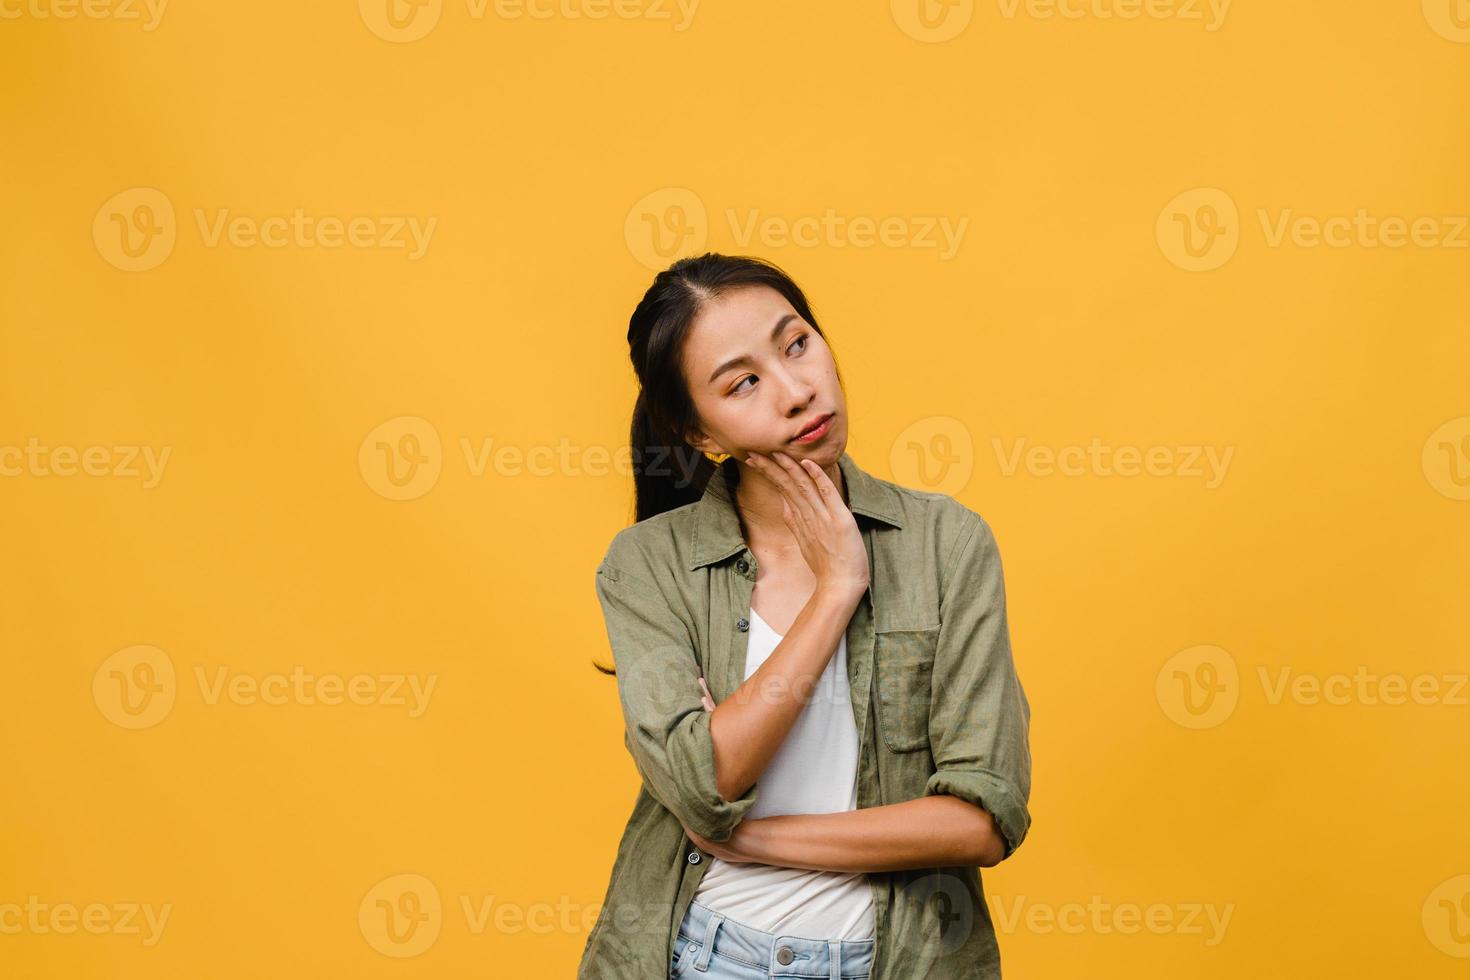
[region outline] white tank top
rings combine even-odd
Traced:
[[[743,924],[775,934],[823,940],[862,940],[876,938],[871,886],[865,874],[787,868],[756,863],[730,863],[714,857],[692,899]],[[840,812],[857,809],[856,781],[859,745],[849,694],[845,634],[816,685],[812,698],[797,717],[786,738],[758,780],[757,800],[747,813],[747,819],[778,815]],[[782,639],[752,608],[744,677],[753,675]]]

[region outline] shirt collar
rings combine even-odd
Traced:
[[[739,465],[733,456],[724,461],[711,476],[701,497],[694,505],[694,530],[689,562],[690,570],[730,557],[745,547],[731,487]],[[894,527],[902,528],[901,507],[897,494],[892,487],[868,474],[844,451],[837,462],[846,486],[848,507],[853,513],[877,520]]]

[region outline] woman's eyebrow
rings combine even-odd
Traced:
[[[747,355],[740,355],[721,364],[714,370],[709,379],[709,383],[713,383],[720,375],[733,368],[753,363],[751,358]],[[794,313],[787,313],[778,320],[771,332],[769,340],[773,343],[779,337],[786,324],[798,315]]]

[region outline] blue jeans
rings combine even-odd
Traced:
[[[744,925],[692,900],[679,927],[678,941],[671,957],[670,977],[703,980],[765,980],[769,978],[809,978],[813,980],[868,980],[876,941],[822,940],[773,934]]]

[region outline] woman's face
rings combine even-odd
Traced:
[[[779,450],[794,458],[811,458],[823,467],[836,462],[845,448],[847,439],[845,400],[830,348],[779,292],[760,285],[736,288],[707,303],[692,325],[683,353],[683,370],[703,432],[690,433],[689,442],[702,452],[734,454],[741,462],[750,451],[768,454]],[[795,441],[796,435],[830,413],[825,433],[807,441]]]

